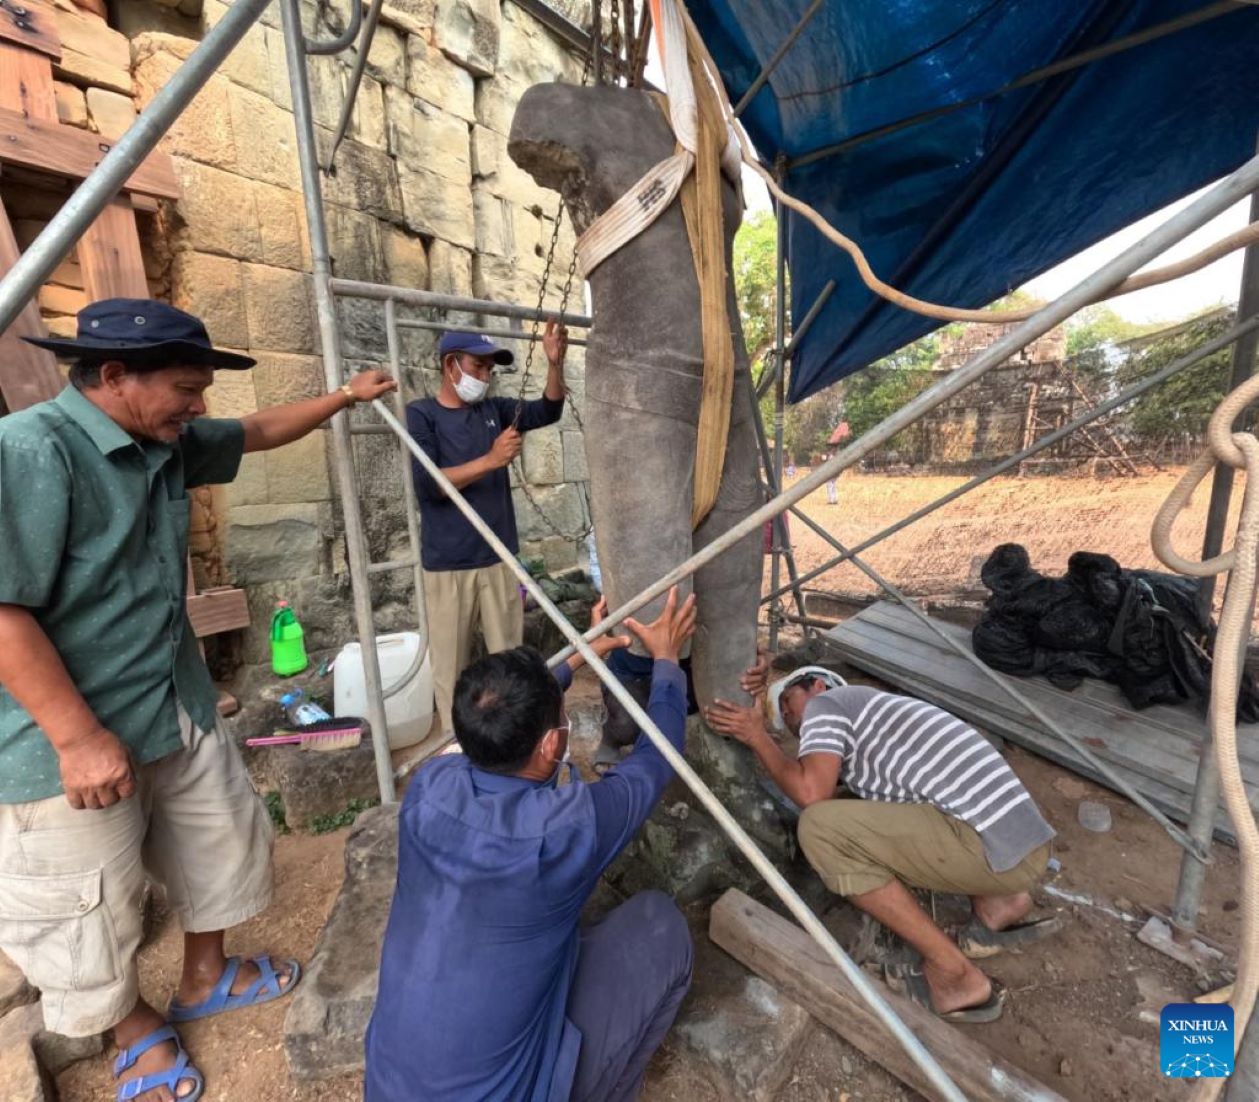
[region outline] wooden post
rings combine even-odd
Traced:
[[[916,1065],[897,1044],[837,968],[802,929],[734,888],[723,895],[710,913],[710,939],[873,1060],[930,1100],[940,1097]],[[908,1000],[885,991],[886,999],[967,1097],[976,1102],[1067,1102],[1063,1097],[947,1023]]]

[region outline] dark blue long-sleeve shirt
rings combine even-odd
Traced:
[[[366,1038],[366,1102],[563,1102],[568,1098],[582,1037],[564,1015],[579,948],[578,918],[601,873],[642,826],[673,774],[663,757],[641,733],[632,753],[592,785],[575,780],[564,787],[481,771],[460,756],[443,757],[422,769],[409,787],[400,814],[398,879],[382,951],[378,998]],[[683,749],[686,711],[685,678],[675,663],[657,661],[647,713],[676,748]],[[572,676],[562,665],[556,675],[566,688]]]
[[[517,399],[494,397],[457,409],[447,408],[431,397],[407,405],[407,428],[422,449],[443,469],[461,465],[486,455],[496,439],[516,419]],[[421,557],[425,571],[464,570],[496,565],[499,558],[416,460],[411,463],[421,516]],[[514,554],[519,550],[508,468],[499,468],[464,486],[460,492]],[[555,423],[563,413],[563,401],[544,397],[520,403],[519,431],[523,433]]]

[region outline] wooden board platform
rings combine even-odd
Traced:
[[[969,662],[951,649],[904,607],[882,601],[823,635],[824,642],[844,660],[894,686],[899,691],[925,699],[991,732],[1104,785],[1114,787],[1068,745],[1047,731]],[[1042,678],[1018,678],[1000,675],[1067,729],[1172,819],[1187,822],[1201,742],[1206,730],[1206,719],[1189,706],[1156,706],[1136,713],[1116,686],[1089,678],[1073,692],[1057,689]],[[1242,770],[1252,805],[1259,808],[1259,726],[1239,727]],[[970,632],[961,626],[936,621],[944,631],[970,649]],[[1218,838],[1234,839],[1222,809],[1215,828]]]

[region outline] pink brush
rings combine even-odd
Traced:
[[[362,738],[362,727],[341,727],[333,729],[283,733],[271,736],[247,739],[245,745],[252,746],[298,745],[302,748],[323,751],[346,749],[359,745]]]

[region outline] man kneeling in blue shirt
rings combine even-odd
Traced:
[[[537,651],[519,648],[490,655],[466,669],[456,685],[452,718],[464,755],[439,758],[415,776],[400,811],[398,880],[382,952],[378,998],[366,1040],[366,1102],[566,1102],[616,1102],[636,1098],[648,1062],[671,1025],[691,978],[692,945],[684,918],[666,894],[650,891],[637,894],[594,925],[579,927],[582,909],[604,870],[642,826],[674,773],[645,734],[631,754],[596,783],[556,786],[570,731],[562,700],[580,657],[551,674]],[[649,625],[625,621],[655,661],[647,714],[680,752],[685,736],[686,688],[677,657],[696,627],[693,595],[680,606],[674,589],[659,619]],[[606,636],[591,645],[602,655],[630,641]]]

